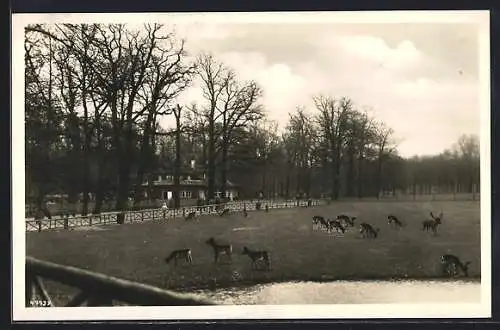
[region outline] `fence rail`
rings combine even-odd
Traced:
[[[154,220],[167,220],[179,218],[185,218],[189,213],[194,212],[199,216],[217,214],[222,210],[226,208],[231,212],[241,212],[245,209],[248,211],[253,211],[301,207],[316,206],[326,204],[325,200],[316,199],[311,201],[305,200],[261,201],[259,200],[230,202],[222,204],[195,206],[188,206],[177,209],[172,209],[164,210],[160,208],[134,211],[113,212],[83,216],[69,217],[61,217],[49,219],[37,220],[26,220],[26,232],[38,231],[38,232],[57,229],[68,229],[78,227],[101,225],[117,224],[119,215],[124,213],[124,223],[133,223]]]
[[[136,306],[186,306],[215,305],[211,302],[188,294],[182,294],[139,283],[121,279],[81,269],[40,260],[26,256],[26,282],[25,301],[26,307],[55,307],[54,303],[44,285],[42,278],[77,288],[81,291],[67,302],[64,307],[84,306],[85,302],[87,306],[111,306],[117,301]]]

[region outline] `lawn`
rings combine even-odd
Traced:
[[[168,289],[185,290],[204,287],[215,283],[219,286],[293,280],[427,278],[440,276],[439,258],[442,254],[449,253],[457,255],[464,261],[471,261],[469,277],[480,277],[480,208],[478,202],[435,202],[339,202],[320,207],[284,209],[250,212],[247,219],[240,213],[231,214],[227,217],[211,216],[199,217],[197,222],[188,222],[178,219],[167,222],[157,221],[120,225],[113,225],[66,231],[31,232],[26,234],[28,255],[44,260],[78,267],[130,280],[138,281]],[[357,227],[351,228],[344,234],[330,234],[312,229],[312,216],[317,215],[332,218],[341,213],[358,216],[358,223],[367,222],[381,229],[377,239],[362,239]],[[244,246],[254,249],[266,249],[272,254],[272,271],[252,271],[250,259],[240,254]],[[212,248],[204,243],[210,237],[233,244],[233,263],[214,264]],[[173,249],[192,248],[193,264],[189,266],[181,261],[177,267],[165,264],[164,259]],[[437,236],[422,231],[421,221],[429,218],[429,211],[445,213]],[[388,213],[396,214],[407,226],[400,230],[391,229],[387,223]]]

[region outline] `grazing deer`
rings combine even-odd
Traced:
[[[223,216],[228,215],[230,211],[229,208],[224,208],[220,214],[219,215],[219,216]]]
[[[330,220],[328,221],[329,227],[329,231],[334,229],[338,232],[346,233],[345,232],[345,228],[339,220]]]
[[[374,228],[373,226],[367,223],[361,223],[360,226],[360,233],[363,234],[363,238],[377,238],[379,230],[379,228],[375,229]]]
[[[264,262],[267,270],[271,270],[271,261],[270,254],[268,251],[262,250],[260,251],[252,250],[244,246],[243,250],[242,255],[246,255],[249,256],[252,262],[252,269],[257,269],[257,262],[262,261],[260,262]]]
[[[191,211],[193,212],[188,213],[186,217],[185,216],[185,221],[194,220],[196,217],[196,211]]]
[[[214,254],[214,263],[218,263],[219,257],[221,255],[226,255],[231,263],[232,259],[232,245],[230,244],[218,244],[213,237],[210,237],[205,243],[209,245],[213,248]]]
[[[320,224],[321,219],[325,220],[324,219],[322,216],[315,215],[314,217],[313,215],[312,221],[313,225],[317,225]]]
[[[325,218],[321,216],[315,215],[317,216],[313,216],[313,224],[319,225],[323,228],[327,229],[328,231],[329,227],[329,224],[327,220],[325,220]]]
[[[344,222],[346,226],[350,226],[353,227],[354,225],[354,221],[358,218],[356,217],[349,217],[348,215],[342,214],[337,216],[337,220],[342,221]]]
[[[177,266],[177,260],[180,259],[184,259],[188,265],[192,263],[192,256],[191,249],[187,248],[185,249],[175,250],[170,253],[170,254],[165,260],[166,263],[169,264],[171,260],[174,260],[174,265]]]
[[[442,211],[438,217],[435,217],[431,211],[430,214],[433,219],[431,220],[427,220],[423,221],[423,231],[427,231],[432,230],[435,235],[436,235],[438,226],[441,224],[441,220],[443,215]]]
[[[443,266],[443,272],[448,275],[454,277],[458,275],[457,268],[459,268],[463,273],[465,277],[468,277],[468,267],[471,262],[467,262],[463,263],[461,261],[457,256],[449,254],[446,254],[441,257],[441,262]]]
[[[394,215],[390,215],[386,218],[388,218],[388,224],[393,226],[398,229],[402,228],[403,227],[403,223],[395,216]]]

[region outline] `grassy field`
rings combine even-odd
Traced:
[[[463,260],[472,262],[469,268],[470,277],[480,277],[480,210],[478,202],[443,202],[436,201],[423,203],[413,202],[341,202],[319,207],[250,212],[248,219],[238,212],[227,217],[209,216],[200,217],[198,222],[185,222],[181,220],[166,222],[155,221],[133,224],[113,225],[68,231],[53,231],[37,233],[27,233],[27,255],[45,260],[91,270],[126,279],[142,282],[169,289],[184,290],[209,286],[216,281],[218,286],[224,286],[292,280],[373,279],[408,278],[428,278],[440,276],[439,257],[445,253],[453,253]],[[368,222],[381,229],[376,240],[362,239],[357,227],[351,228],[344,234],[330,234],[312,229],[312,216],[317,215],[332,218],[341,213],[358,216],[358,222]],[[252,271],[249,257],[240,254],[244,246],[254,249],[265,249],[271,252],[273,268],[270,272]],[[233,243],[233,263],[213,264],[213,251],[205,242],[209,237]],[[192,248],[194,263],[190,266],[181,263],[177,266],[165,264],[164,259],[173,249]],[[443,212],[444,216],[437,236],[422,231],[421,221],[429,218],[429,211],[436,213]],[[391,229],[386,222],[388,213],[396,214],[407,226],[400,230]]]

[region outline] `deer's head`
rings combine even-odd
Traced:
[[[441,224],[441,220],[442,220],[443,215],[442,211],[437,217],[432,213],[434,212],[430,212],[431,217],[438,223]]]

